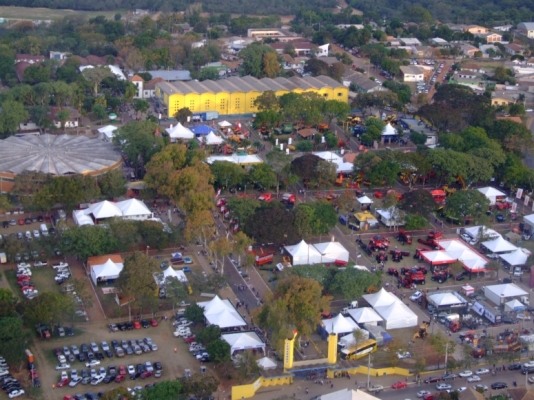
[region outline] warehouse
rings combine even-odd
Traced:
[[[181,108],[187,108],[194,113],[213,111],[217,112],[221,115],[236,115],[251,114],[258,111],[254,104],[255,99],[266,91],[274,91],[277,97],[291,92],[296,93],[314,92],[323,96],[328,100],[336,100],[348,103],[348,88],[330,77],[324,76],[313,77],[269,78],[258,79],[251,76],[232,77],[215,81],[207,80],[200,82],[196,81],[180,82],[159,82],[156,86],[156,94],[166,106],[168,117],[172,118]]]

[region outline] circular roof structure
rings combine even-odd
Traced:
[[[42,135],[29,135],[20,137],[12,136],[0,142],[0,171],[19,174],[25,171],[39,172],[58,176],[74,174],[95,175],[117,167],[121,164],[122,160],[120,153],[115,150],[112,145],[97,138],[92,139],[82,135],[78,136],[68,135],[55,135],[46,134]]]

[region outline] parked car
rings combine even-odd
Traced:
[[[444,391],[449,390],[453,387],[449,384],[445,383],[439,383],[437,384],[436,385],[436,390],[440,391]]]
[[[495,382],[491,384],[491,389],[495,390],[500,389],[506,389],[508,386],[508,384],[504,382]]]
[[[410,296],[410,300],[415,302],[420,300],[422,298],[423,294],[422,292],[418,291],[417,291]]]
[[[489,374],[490,372],[491,371],[487,368],[480,368],[475,371],[475,374],[481,376],[479,375]]]
[[[407,387],[407,382],[403,381],[398,381],[394,383],[393,383],[391,387],[393,389],[403,389]]]
[[[465,370],[461,372],[458,375],[461,377],[465,377],[465,378],[469,377],[473,375],[473,372],[469,370]]]
[[[482,380],[481,379],[478,375],[473,375],[469,377],[468,376],[467,381],[470,383],[474,382],[478,382]]]

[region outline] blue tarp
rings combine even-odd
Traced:
[[[198,125],[190,128],[193,133],[197,136],[205,136],[209,134],[211,132],[213,132],[213,128],[209,127],[211,126],[203,125]]]

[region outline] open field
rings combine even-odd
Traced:
[[[122,11],[83,11],[63,9],[34,8],[24,7],[18,7],[0,6],[0,17],[8,19],[43,20],[55,20],[64,18],[68,16],[76,16],[74,15],[82,16],[86,18],[90,18],[102,15],[109,19],[113,18],[116,13]]]

